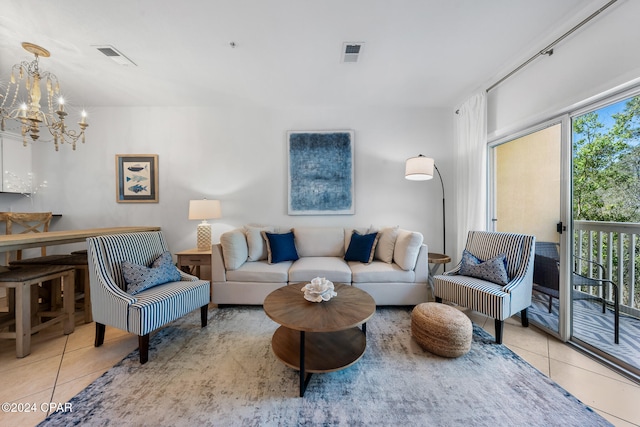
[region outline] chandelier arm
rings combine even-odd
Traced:
[[[62,98],[60,98],[58,108],[54,107],[54,96],[60,95],[60,85],[56,75],[48,71],[41,71],[39,67],[39,57],[49,57],[50,53],[45,49],[31,43],[24,42],[21,46],[36,57],[31,61],[22,61],[12,67],[11,78],[4,96],[0,95],[0,117],[4,131],[6,119],[17,121],[20,125],[24,145],[27,146],[27,134],[33,142],[38,140],[41,127],[45,127],[53,137],[54,145],[57,152],[60,144],[70,143],[75,151],[77,139],[82,138],[83,144],[85,141],[85,131],[88,126],[86,119],[86,112],[82,112],[81,121],[77,123],[81,130],[68,129],[64,119],[67,115]],[[20,91],[20,84],[24,80],[24,88],[26,93],[25,102],[21,107],[16,106]],[[41,83],[46,87],[46,111],[41,107],[42,93]]]

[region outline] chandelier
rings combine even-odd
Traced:
[[[1,130],[5,132],[5,120],[15,120],[20,121],[24,147],[27,145],[27,135],[35,142],[39,137],[40,128],[43,124],[53,137],[55,150],[59,151],[59,144],[70,143],[75,151],[77,140],[81,138],[81,142],[85,143],[85,130],[88,126],[86,118],[86,111],[82,111],[81,119],[78,123],[80,130],[69,129],[64,121],[67,115],[63,98],[60,93],[60,86],[57,78],[54,74],[39,69],[39,57],[49,57],[50,53],[45,49],[32,43],[22,42],[22,48],[35,55],[35,60],[30,62],[24,61],[13,66],[9,83],[4,96],[0,94],[0,106]],[[43,111],[40,104],[42,96],[41,84],[46,85],[46,93],[47,111]],[[23,80],[26,94],[21,96],[27,100],[19,105],[20,84]],[[57,104],[54,111],[54,96]]]

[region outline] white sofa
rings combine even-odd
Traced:
[[[423,242],[423,234],[388,226],[379,230],[363,229],[354,230],[361,234],[378,232],[372,262],[345,261],[345,254],[349,247],[354,229],[335,227],[297,227],[292,229],[298,260],[269,263],[269,245],[264,232],[275,233],[286,233],[290,230],[271,227],[246,226],[224,233],[220,239],[220,243],[212,245],[212,301],[217,304],[239,304],[262,305],[265,297],[275,289],[292,283],[307,282],[316,277],[323,277],[335,283],[348,283],[369,293],[379,305],[414,305],[428,300],[432,296],[427,283],[428,267],[427,247]]]

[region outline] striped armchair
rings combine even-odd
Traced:
[[[508,283],[504,286],[485,280],[473,277],[459,275],[460,264],[453,270],[434,277],[434,295],[437,302],[448,301],[484,314],[495,319],[495,337],[498,344],[502,343],[504,320],[519,312],[521,313],[521,322],[524,327],[528,326],[527,309],[531,304],[534,258],[535,236],[520,234],[476,231],[469,232],[465,249],[481,260],[488,260],[502,254],[506,255]]]
[[[149,336],[151,332],[180,317],[198,308],[201,309],[201,326],[206,327],[208,305],[210,298],[210,283],[180,271],[181,280],[155,286],[133,295],[126,292],[127,287],[122,270],[123,261],[145,266],[149,265],[164,252],[169,249],[162,233],[158,231],[99,236],[87,239],[91,298],[93,318],[96,323],[95,347],[100,347],[104,343],[105,324],[138,335],[139,341],[140,362],[144,365],[148,360]]]

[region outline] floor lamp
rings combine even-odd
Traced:
[[[406,160],[405,177],[407,180],[420,181],[429,180],[433,178],[435,169],[440,179],[442,190],[442,210],[443,232],[443,253],[446,254],[446,243],[445,212],[445,195],[443,181],[440,173],[436,165],[433,158],[424,157],[421,153],[419,156],[410,158]]]

